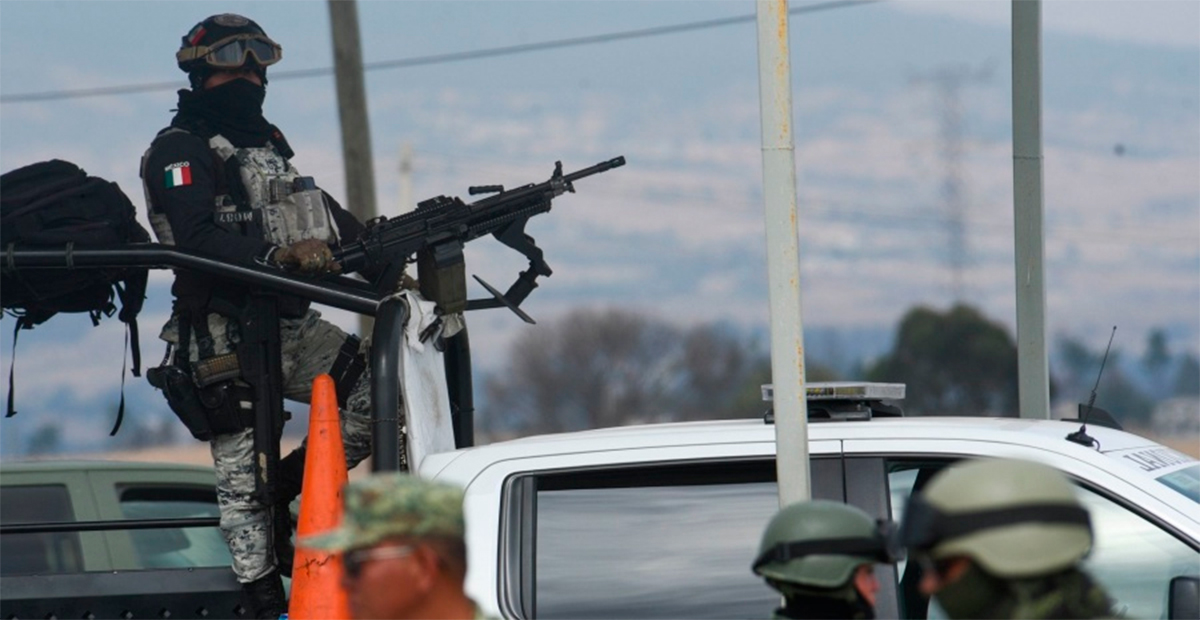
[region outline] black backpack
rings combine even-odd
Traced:
[[[0,176],[0,251],[6,254],[14,248],[51,250],[96,249],[151,241],[148,233],[136,220],[135,207],[115,183],[90,176],[75,164],[60,160],[50,160],[15,169]],[[127,325],[128,339],[132,341],[133,374],[140,377],[140,354],[136,318],[143,305],[148,275],[147,268],[70,269],[15,269],[1,258],[3,269],[0,273],[0,296],[5,314],[16,317],[13,339],[14,357],[17,335],[21,329],[31,329],[60,312],[74,313],[87,312],[96,326],[103,317],[116,313],[115,298],[121,302],[119,319]],[[10,366],[7,418],[16,413],[13,404],[13,370]],[[113,433],[119,428],[124,409],[124,370],[123,366],[121,403]]]

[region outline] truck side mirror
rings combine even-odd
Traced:
[[[1171,579],[1169,586],[1168,599],[1168,619],[1181,619],[1200,618],[1200,576],[1178,576]]]

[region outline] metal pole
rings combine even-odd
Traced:
[[[446,341],[446,348],[444,352],[444,365],[451,408],[451,414],[456,448],[470,447],[474,445],[474,421],[473,382],[468,331],[465,325],[460,332]]]
[[[96,521],[83,521],[28,523],[20,523],[0,525],[0,535],[75,532],[114,531],[156,529],[209,527],[218,527],[220,523],[219,517],[192,517],[188,518],[135,519]]]
[[[1020,418],[1050,419],[1049,386],[1045,323],[1043,168],[1041,123],[1041,0],[1012,0],[1012,98],[1013,120],[1014,222],[1018,375]]]
[[[811,480],[809,470],[804,360],[799,281],[799,256],[795,161],[792,129],[788,12],[787,0],[758,0],[757,7],[759,83],[762,126],[763,173],[771,335],[771,357],[777,455],[776,459],[780,506],[811,498]]]
[[[346,196],[349,211],[363,222],[375,217],[377,212],[372,155],[356,0],[328,0],[332,36],[338,107],[342,136],[344,167],[347,191]],[[371,329],[371,318],[360,314],[360,334],[369,334]]]
[[[372,375],[371,392],[373,433],[372,472],[399,471],[401,463],[399,435],[401,425],[399,407],[401,397],[399,352],[402,345],[403,327],[409,313],[404,302],[398,298],[388,298],[380,303],[373,328],[370,367]]]
[[[373,316],[380,301],[380,296],[364,283],[345,277],[327,277],[319,279],[289,274],[280,270],[266,267],[233,264],[172,246],[148,243],[128,245],[118,249],[70,250],[36,250],[6,249],[1,260],[4,269],[49,269],[53,270],[110,267],[178,267],[234,280],[278,292],[301,296],[315,302],[354,312]]]

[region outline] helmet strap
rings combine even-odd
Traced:
[[[212,73],[211,71],[202,69],[197,69],[188,73],[189,82],[192,91],[199,92],[203,89],[203,84]]]

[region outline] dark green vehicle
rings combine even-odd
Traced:
[[[211,468],[176,464],[99,461],[5,463],[0,469],[0,562],[0,618],[227,618],[244,616],[240,589],[230,569],[230,555],[218,529],[214,474]]]

